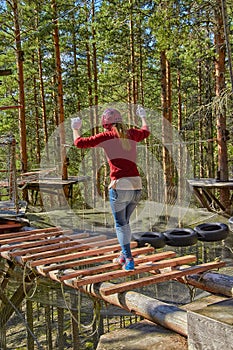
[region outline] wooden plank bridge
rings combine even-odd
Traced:
[[[44,276],[75,289],[85,290],[88,285],[92,285],[104,282],[114,282],[112,283],[106,283],[107,287],[102,289],[102,295],[106,296],[127,291],[157,283],[180,278],[191,275],[222,267],[225,263],[216,261],[195,265],[196,261],[196,255],[189,255],[178,257],[174,251],[155,252],[155,250],[152,246],[139,247],[136,241],[131,241],[131,247],[135,262],[135,271],[125,271],[118,265],[111,261],[119,255],[120,247],[116,239],[111,239],[102,234],[96,235],[85,233],[75,233],[71,230],[63,230],[57,226],[52,228],[27,230],[23,231],[3,233],[0,236],[0,255],[4,258],[12,262],[30,270],[37,275]]]

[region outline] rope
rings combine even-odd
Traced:
[[[185,275],[183,279],[185,283],[184,283],[187,288],[189,289],[190,297],[190,301],[193,302],[196,295],[196,290],[197,292],[198,287],[189,285],[187,278],[187,276],[186,277]],[[201,280],[205,275],[206,274],[210,272],[211,271],[219,271],[219,268],[215,269],[217,270],[209,270],[202,272],[197,280],[197,282],[200,282]]]
[[[65,292],[63,282],[61,285],[62,296],[68,311],[70,314],[72,318],[78,326],[79,330],[85,329],[84,330],[86,331],[92,329],[95,323],[96,323],[96,326],[94,331],[86,337],[91,337],[97,332],[100,321],[100,314],[101,306],[100,301],[96,300],[93,298],[91,298],[93,302],[94,306],[93,311],[93,318],[90,324],[89,325],[85,325],[81,324],[80,315],[80,311],[79,313],[79,317],[78,321],[77,319],[73,314],[71,309],[67,302],[65,295]],[[81,305],[80,290],[79,292],[78,297],[78,302],[79,310],[81,309]]]
[[[26,277],[29,275],[26,275],[26,270],[28,267],[27,261],[25,265],[24,264],[23,275],[23,290],[26,298],[29,299],[33,298],[33,297],[35,294],[37,290],[38,285],[37,281],[37,277],[35,274],[36,278],[35,276],[36,285],[34,289],[34,290],[30,296],[29,295],[27,292],[26,287]]]

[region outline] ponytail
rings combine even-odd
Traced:
[[[123,149],[124,149],[128,151],[132,148],[131,147],[128,136],[127,130],[128,130],[125,124],[121,123],[116,123],[112,125],[112,128],[119,138],[122,144]]]

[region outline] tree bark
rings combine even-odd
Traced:
[[[21,107],[19,110],[19,120],[20,142],[20,146],[21,160],[22,172],[27,172],[27,148],[26,131],[26,127],[25,104],[24,81],[24,68],[23,70],[24,53],[21,47],[21,41],[20,28],[18,12],[18,5],[17,0],[13,0],[12,6],[14,15],[14,22],[15,40],[16,48],[17,64],[18,72],[19,94],[19,103]]]
[[[173,187],[173,182],[172,177],[173,179],[172,154],[172,136],[170,128],[171,123],[172,119],[171,104],[171,87],[170,70],[170,66],[166,56],[166,50],[161,51],[161,85],[162,91],[161,98],[162,102],[163,120],[162,126],[163,130],[162,129],[163,147],[163,161],[164,183],[164,189],[165,191],[164,195],[164,199],[165,203],[170,204]]]
[[[159,324],[166,328],[171,329],[176,332],[183,335],[187,336],[187,315],[186,311],[174,306],[136,292],[132,292],[132,291],[119,294],[114,294],[107,296],[101,293],[102,289],[112,286],[113,284],[104,282],[100,284],[91,285],[83,287],[83,290],[89,294],[93,295],[94,297],[98,297],[111,304],[115,305],[133,313],[140,315],[151,321]]]
[[[60,146],[61,168],[61,175],[63,180],[66,180],[68,176],[67,175],[67,164],[65,144],[65,139],[64,118],[64,114],[63,93],[63,89],[61,69],[60,48],[59,39],[58,22],[57,15],[57,11],[56,0],[52,0],[51,6],[53,11],[53,19],[54,29],[53,34],[55,51],[56,69],[57,80],[58,102],[59,117],[60,135]]]
[[[220,98],[225,88],[225,62],[226,50],[224,34],[223,19],[221,8],[221,0],[217,0],[217,7],[215,11],[215,18],[216,22],[215,37],[216,56],[215,65],[215,73],[216,83],[215,90],[216,96]],[[228,181],[228,157],[227,153],[226,130],[226,114],[225,107],[221,108],[219,106],[216,110],[217,114],[217,129],[218,151],[218,179],[221,181]],[[220,192],[220,200],[226,208],[230,209],[230,193],[229,189],[221,189]]]

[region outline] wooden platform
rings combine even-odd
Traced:
[[[188,349],[192,350],[196,350],[217,349],[222,348],[223,343],[225,349],[233,349],[233,299],[231,299],[218,302],[198,310],[188,312],[188,335],[189,333],[188,342]]]
[[[228,181],[220,181],[216,179],[208,178],[201,178],[199,179],[193,179],[188,181],[191,186],[193,187],[194,193],[196,197],[202,206],[210,211],[214,211],[219,210],[225,212],[226,208],[223,205],[218,199],[214,192],[214,190],[218,190],[219,191],[220,189],[227,188],[232,191],[233,189],[233,178]]]
[[[64,195],[64,193],[67,193],[67,197],[72,203],[73,197],[73,187],[81,182],[86,182],[91,178],[88,176],[70,176],[67,180],[63,180],[57,177],[44,177],[46,176],[40,177],[40,172],[31,172],[29,173],[22,174],[21,178],[17,178],[17,185],[20,190],[26,189],[31,192],[32,204],[36,204],[38,197],[39,192],[47,193],[48,194],[58,196],[58,200],[60,195]],[[5,188],[9,187],[8,181],[0,181],[0,187]]]
[[[195,266],[196,256],[192,255],[177,257],[175,252],[171,251],[156,253],[153,247],[147,246],[138,249],[137,242],[131,242],[132,253],[135,259],[135,271],[125,272],[120,266],[112,262],[113,258],[117,257],[120,251],[120,247],[116,239],[110,239],[105,235],[95,235],[92,233],[81,233],[75,234],[70,230],[63,231],[58,227],[43,229],[36,229],[29,231],[13,232],[0,235],[0,255],[14,263],[33,271],[38,275],[42,275],[76,289],[82,289],[83,286],[91,285],[102,282],[114,282],[111,286],[106,288],[102,291],[105,296],[135,289],[140,287],[183,277],[189,275],[199,273],[224,266],[225,262],[211,262]],[[180,269],[180,265],[188,265]]]

